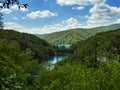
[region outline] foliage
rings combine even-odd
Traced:
[[[20,48],[20,46],[17,42],[13,41],[9,41],[5,39],[0,39],[0,86],[1,90],[28,90],[26,89],[32,85],[28,82],[31,80],[31,76],[36,75],[37,72],[39,72],[35,69],[38,69],[39,66],[37,62],[35,61],[37,60],[32,59],[31,52],[31,51],[27,49],[24,51],[23,52]]]
[[[70,49],[69,51],[69,48],[64,47],[66,46],[60,46],[57,45],[53,46],[53,47],[55,51],[55,54],[58,55],[64,55],[71,54],[72,53]]]
[[[41,65],[41,68],[39,72],[38,76],[34,81],[34,85],[36,90],[80,90],[119,90],[120,88],[120,65],[119,61],[120,53],[120,45],[119,41],[120,37],[120,30],[114,30],[116,31],[112,31],[101,33],[98,34],[83,41],[79,42],[71,47],[71,50],[76,50],[73,55],[70,56],[64,60],[57,63],[54,67],[50,68],[52,66],[48,64],[45,64]],[[48,68],[45,67],[50,67]]]
[[[4,39],[0,39],[0,73],[1,71],[0,78],[0,84],[1,90],[119,90],[120,88],[120,66],[119,62],[116,61],[111,59],[110,62],[100,62],[97,67],[88,67],[87,64],[83,64],[77,61],[75,61],[72,63],[64,61],[57,64],[53,67],[53,65],[48,63],[44,63],[38,64],[32,59],[31,54],[31,52],[28,48],[26,51],[22,51],[20,48],[20,46],[17,42],[13,41],[9,41]]]
[[[37,37],[33,35],[24,33],[20,33],[12,30],[0,30],[0,38],[2,39],[6,39],[10,41],[13,40],[11,41],[15,41],[19,43],[20,44],[20,48],[23,50],[27,49],[28,48],[33,52],[31,53],[35,59],[39,59],[37,60],[42,61],[47,57],[51,55],[54,55],[54,51],[51,45],[44,40]]]
[[[71,48],[71,50],[76,50],[73,55],[69,57],[69,61],[77,60],[82,62],[83,63],[87,63],[91,64],[89,63],[93,64],[100,61],[104,61],[102,62],[112,59],[116,59],[114,60],[120,61],[120,42],[119,44],[120,38],[120,30],[114,30],[116,31],[112,31],[101,33],[100,33],[92,37],[80,42],[75,45],[74,44]]]
[[[67,30],[66,31],[62,31],[49,34],[35,35],[37,36],[44,39],[50,43],[53,44],[60,43],[64,43],[73,44],[79,41],[84,40],[88,38],[97,34],[97,33],[104,32],[112,30],[115,30],[120,28],[120,24],[115,24],[108,26],[103,26],[94,28],[86,29],[88,28],[84,29],[80,28]]]
[[[119,61],[120,47],[119,38],[120,40],[120,30],[112,31],[104,33],[100,33],[95,36],[94,36],[83,41],[77,43],[77,45],[71,47],[76,51],[76,52],[65,60],[59,62],[53,66],[52,64],[46,63],[45,62],[38,64],[36,60],[32,58],[32,52],[34,52],[31,47],[27,47],[31,44],[31,42],[36,44],[37,42],[36,41],[40,40],[40,44],[39,42],[37,43],[41,46],[47,47],[51,46],[43,40],[39,39],[32,35],[25,34],[21,34],[17,32],[13,31],[3,31],[3,29],[0,33],[0,38],[1,36],[0,43],[0,89],[3,90],[119,90],[120,88],[120,65]],[[30,44],[27,46],[26,42]]]
[[[22,7],[23,9],[23,7],[26,8],[27,8],[28,5],[26,4],[22,4],[21,6],[19,0],[1,0],[0,3],[0,5],[1,3],[0,8],[10,8],[10,6],[15,4],[18,5],[19,9],[20,8]]]
[[[89,68],[85,65],[81,64],[77,62],[71,63],[73,64],[67,63],[68,64],[63,63],[63,65],[56,65],[56,67],[55,68],[51,70],[44,67],[44,65],[42,65],[42,66],[39,73],[37,78],[36,78],[34,82],[35,88],[33,89],[38,90],[119,90],[120,88],[120,64],[117,62],[112,61],[108,63],[102,62],[101,62],[97,68],[91,67]]]

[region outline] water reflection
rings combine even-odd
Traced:
[[[47,57],[47,61],[53,64],[57,63],[57,62],[62,60],[67,56],[65,55],[57,55],[55,56],[50,56],[48,59]]]

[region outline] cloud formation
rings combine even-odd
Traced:
[[[29,33],[34,34],[39,32],[41,30],[38,28],[29,28],[22,25],[17,24],[19,23],[11,22],[6,22],[5,25],[5,29],[10,29],[15,30],[21,32]]]
[[[88,26],[91,26],[91,24],[94,28],[94,26],[98,26],[105,22],[109,22],[109,20],[116,17],[116,16],[120,16],[120,8],[110,6],[106,4],[105,5],[105,0],[101,0],[101,2],[94,2],[94,6],[89,10],[89,12],[91,15],[90,16],[86,16],[87,20],[88,18],[87,22]]]
[[[66,20],[63,20],[62,22],[50,25],[46,25],[42,27],[38,28],[34,28],[33,26],[33,28],[29,28],[18,24],[14,22],[6,22],[5,24],[5,28],[10,29],[16,30],[16,31],[29,33],[34,34],[39,34],[52,33],[53,32],[65,30],[75,28],[80,28],[81,26],[80,22],[75,18],[70,18]]]
[[[13,11],[11,9],[3,8],[3,10],[2,8],[0,12],[2,13],[9,14]]]
[[[109,22],[109,20],[114,18],[116,17],[120,17],[120,9],[119,7],[109,6],[110,5],[106,4],[106,0],[57,0],[57,4],[62,5],[60,6],[67,5],[72,5],[70,6],[75,5],[79,5],[79,7],[72,7],[72,9],[81,10],[85,8],[84,6],[87,5],[93,5],[93,6],[89,11],[89,15],[86,15],[85,18],[87,19],[87,23],[86,27],[92,27],[90,26],[94,27],[99,26],[103,23]]]
[[[76,28],[80,28],[81,26],[80,22],[75,18],[71,17],[73,18],[66,19],[68,20],[63,20],[62,22],[50,25],[47,25],[41,28],[41,29],[44,33],[48,33],[60,31],[71,29]]]
[[[29,10],[26,8],[22,8],[22,7],[19,9],[17,5],[16,4],[12,6],[11,7],[10,9],[6,8],[2,8],[0,11],[0,12],[6,14],[10,14],[13,10],[22,10],[20,11],[25,12]],[[1,5],[0,4],[0,6],[1,6]]]
[[[55,13],[54,13],[48,10],[43,10],[45,11],[37,11],[26,14],[28,15],[26,16],[32,19],[40,18],[44,18],[53,16],[57,16],[59,14]]]

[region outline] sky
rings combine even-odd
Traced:
[[[4,23],[5,29],[12,29],[21,32],[29,33],[34,34],[43,34],[61,31],[76,28],[90,28],[94,27],[110,25],[111,24],[120,23],[120,0],[19,0],[22,5],[22,3],[26,3],[28,4],[28,8],[27,9],[23,8],[20,9],[20,11],[16,5],[11,6],[11,8],[9,9],[1,9],[0,12],[3,13]]]

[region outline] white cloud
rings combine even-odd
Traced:
[[[79,28],[81,25],[79,21],[75,18],[70,18],[64,21],[62,21],[62,22],[64,28],[62,29],[68,29],[75,28]],[[65,25],[65,26],[64,27],[64,25]]]
[[[120,16],[120,8],[115,7],[107,5],[106,3],[105,5],[105,0],[100,0],[102,1],[98,4],[97,0],[96,2],[94,1],[94,5],[89,11],[91,15],[89,16],[84,16],[88,19],[87,22],[88,26],[94,26],[92,27],[98,26],[105,22],[109,22],[109,20],[116,17],[116,16]],[[94,0],[92,0],[90,0],[92,1]]]
[[[107,1],[105,0],[90,0],[88,1],[92,4],[96,4],[105,3]]]
[[[6,22],[5,25],[6,30],[7,29],[11,29],[21,32],[23,32],[35,34],[40,34],[49,33],[65,30],[75,28],[80,28],[81,26],[80,22],[75,18],[70,18],[66,20],[63,20],[62,22],[50,25],[46,25],[42,27],[38,28],[29,28],[18,24],[14,22]]]
[[[120,17],[116,22],[116,23],[120,23]]]
[[[0,12],[2,13],[9,14],[14,10],[19,10],[23,11],[24,12],[29,10],[26,8],[22,8],[21,6],[20,10],[17,5],[16,4],[12,6],[11,7],[10,9],[6,8],[1,9]],[[0,5],[1,7],[1,3]]]
[[[5,8],[3,8],[3,10],[2,8],[0,12],[3,13],[8,14],[12,12],[12,10]]]
[[[80,7],[72,7],[72,9],[81,10],[85,9],[84,8],[83,6],[78,6]]]
[[[87,27],[92,27],[90,26],[94,27],[99,26],[103,23],[107,23],[111,20],[110,19],[116,18],[114,17],[119,17],[120,15],[120,7],[108,6],[110,5],[106,4],[106,0],[57,0],[57,4],[62,5],[60,6],[67,5],[72,5],[70,6],[75,5],[79,5],[79,7],[72,7],[72,9],[74,9],[81,10],[85,8],[84,5],[93,5],[93,6],[89,11],[89,15],[86,15],[85,17],[87,20]]]
[[[75,18],[70,18],[66,20],[64,20],[60,23],[55,24],[51,25],[47,25],[40,29],[45,33],[50,33],[60,31],[71,29],[76,28],[80,28],[81,26],[80,22]]]
[[[22,8],[21,6],[20,10],[24,12],[28,11],[28,9],[26,8]]]
[[[107,1],[105,0],[57,0],[57,4],[62,5],[60,6],[67,5],[83,5],[81,6],[85,5],[94,4],[99,3],[97,4],[101,3],[105,3]]]
[[[28,15],[26,16],[32,19],[40,18],[44,18],[53,16],[57,16],[57,13],[54,13],[48,10],[43,10],[45,11],[37,11],[26,14]]]
[[[57,0],[57,4],[60,4],[61,6],[66,5],[87,5],[89,2],[89,0]]]
[[[22,7],[19,9],[18,6],[19,5],[14,4],[16,5],[14,5],[9,9],[6,8],[1,10],[2,11],[3,11],[7,14],[11,13],[13,9],[14,10],[19,10],[23,11],[24,12],[29,10],[26,8],[22,8]]]
[[[40,29],[38,28],[28,28],[24,26],[18,24],[14,22],[6,22],[5,25],[5,29],[10,29],[15,30],[21,32],[29,33],[33,34],[41,32],[40,31]]]
[[[16,4],[12,6],[11,9],[18,10],[18,8],[19,10],[18,5],[17,6]]]

